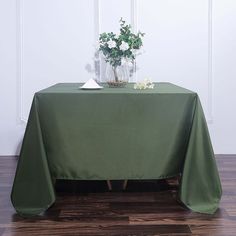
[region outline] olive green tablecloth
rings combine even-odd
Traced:
[[[12,202],[17,212],[21,214],[30,215],[38,214],[44,211],[55,202],[54,184],[56,179],[91,180],[145,179],[160,179],[178,175],[182,175],[179,191],[180,200],[189,208],[197,212],[214,214],[218,206],[221,195],[221,186],[213,151],[203,111],[197,94],[188,90],[169,83],[158,83],[153,90],[134,90],[132,83],[126,88],[113,89],[109,88],[87,91],[78,89],[81,84],[65,83],[67,84],[58,84],[36,93],[33,100],[21,151],[11,196]]]

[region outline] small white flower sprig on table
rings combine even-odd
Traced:
[[[147,78],[142,81],[138,82],[135,84],[134,85],[134,89],[140,90],[149,89],[153,89],[154,87],[154,83],[149,79]]]

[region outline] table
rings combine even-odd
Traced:
[[[55,202],[56,196],[54,187],[55,179],[86,180],[161,179],[181,175],[181,180],[179,188],[179,198],[185,206],[196,212],[213,214],[217,210],[221,196],[222,190],[214,155],[204,115],[198,95],[194,92],[169,83],[156,83],[154,89],[144,90],[133,90],[133,84],[129,84],[126,88],[105,88],[101,90],[84,90],[78,89],[82,84],[68,83],[61,83],[35,93],[32,104],[19,159],[11,196],[12,203],[18,213],[24,215],[37,215],[48,209]]]

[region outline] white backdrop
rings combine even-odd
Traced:
[[[236,66],[236,0],[68,0],[0,0],[0,155],[11,155],[18,154],[34,92],[59,82],[82,82],[94,76],[93,70],[94,64],[94,45],[102,31],[118,31],[118,22],[121,16],[136,29],[146,33],[144,40],[144,47],[145,53],[137,59],[138,70],[135,78],[139,80],[149,76],[154,81],[168,81],[198,92],[206,115],[215,152],[229,154],[236,153],[236,142],[234,137],[236,132],[236,91]]]

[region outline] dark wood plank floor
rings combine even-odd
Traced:
[[[98,182],[58,181],[56,186],[58,195],[56,203],[43,215],[29,219],[23,219],[16,214],[10,202],[10,195],[16,164],[16,157],[0,157],[0,235],[5,236],[20,235],[25,236],[54,235],[58,236],[63,235],[136,235],[236,235],[236,156],[218,155],[217,160],[223,187],[223,196],[221,201],[220,208],[214,215],[207,215],[194,213],[181,206],[176,200],[177,181],[174,179],[167,181],[141,181],[143,182],[129,181],[126,192],[119,191],[121,184],[119,181],[113,182],[115,188],[115,192],[107,192],[107,187],[105,182]]]

